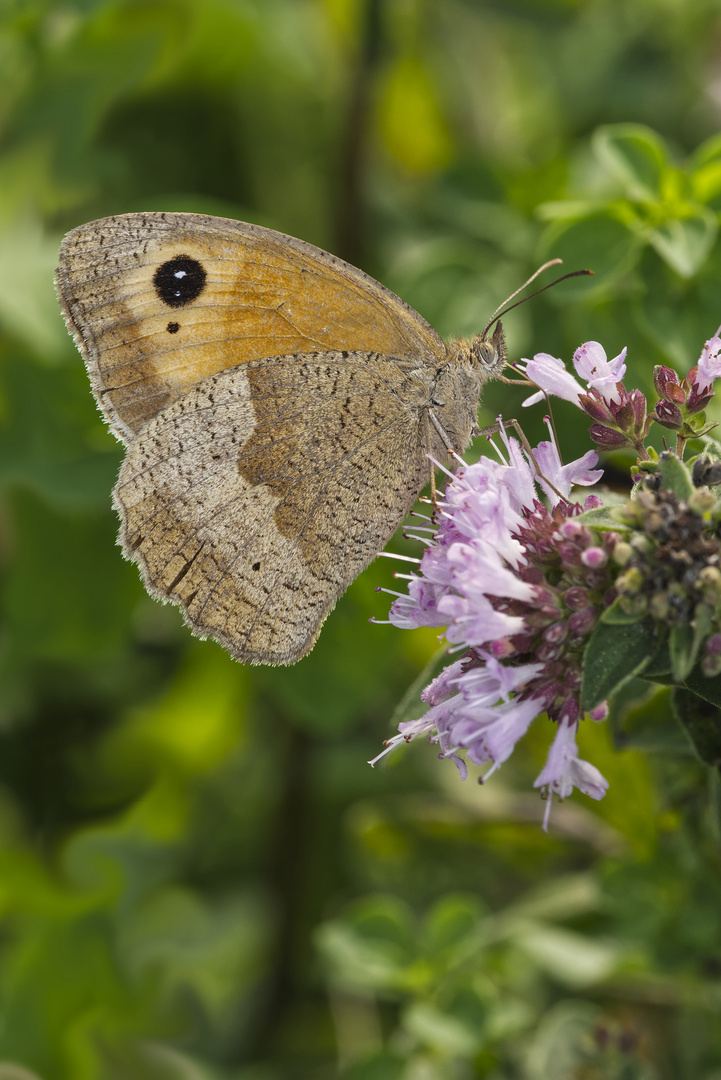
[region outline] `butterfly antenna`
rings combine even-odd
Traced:
[[[512,300],[538,277],[542,272],[551,267],[562,263],[560,257],[547,262],[540,267],[497,308],[486,324],[481,336],[485,339],[490,327],[500,318],[516,307],[565,280],[578,276],[594,275],[592,270],[584,269],[567,273],[550,283],[537,290],[513,304],[509,304]]]

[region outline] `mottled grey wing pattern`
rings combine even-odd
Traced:
[[[290,664],[310,650],[325,618],[347,586],[384,546],[428,478],[428,403],[432,373],[405,362],[372,353],[327,352],[278,357],[251,362],[209,377],[149,422],[130,447],[115,490],[115,501],[123,522],[121,534],[126,554],[138,563],[150,593],[181,605],[193,633],[218,639],[239,661]]]

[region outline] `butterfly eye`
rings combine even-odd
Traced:
[[[206,271],[198,260],[185,255],[178,255],[159,266],[153,277],[153,283],[158,297],[167,305],[172,308],[182,307],[196,299],[204,288],[207,276]]]
[[[472,352],[474,360],[490,368],[494,368],[497,364],[498,356],[496,348],[493,342],[483,339],[477,339],[472,342]]]

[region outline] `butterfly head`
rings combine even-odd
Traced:
[[[483,381],[498,377],[506,364],[506,344],[502,324],[499,320],[496,324],[492,335],[488,337],[488,329],[472,338],[469,349],[471,362]]]

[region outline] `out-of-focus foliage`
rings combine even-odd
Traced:
[[[596,271],[518,310],[505,320],[513,356],[544,350],[567,358],[581,341],[596,338],[612,356],[628,344],[630,371],[643,389],[656,362],[690,367],[721,320],[721,141],[721,17],[716,0],[443,0],[75,0],[6,0],[0,11],[0,719],[0,1080],[437,1080],[487,1077],[493,1080],[719,1080],[721,1072],[721,920],[719,780],[696,760],[672,717],[667,691],[630,683],[611,725],[584,725],[581,750],[612,782],[601,804],[579,796],[553,811],[549,836],[540,833],[541,803],[527,792],[552,736],[539,725],[515,760],[481,790],[419,746],[371,772],[366,763],[389,732],[393,709],[437,644],[433,636],[367,625],[385,609],[373,586],[392,584],[387,563],[371,566],[337,607],[312,655],[293,669],[242,669],[213,644],[191,640],[177,612],[151,602],[115,545],[109,495],[123,451],[104,429],[53,297],[52,274],[62,232],[96,216],[145,209],[201,210],[256,221],[330,248],[379,277],[447,334],[473,333],[541,259],[558,255]],[[560,406],[565,456],[587,450],[582,419]],[[496,385],[487,392],[487,415],[518,413],[517,392]]]

